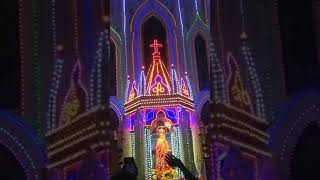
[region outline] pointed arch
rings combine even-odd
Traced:
[[[118,73],[118,69],[119,67],[117,61],[118,63],[118,58],[117,56],[119,55],[117,51],[117,49],[118,49],[116,44],[111,37],[110,46],[110,77],[113,77],[111,78],[110,79],[110,91],[109,91],[111,96],[117,96],[119,91],[118,92],[117,84],[119,81]]]
[[[210,65],[209,58],[209,40],[211,36],[209,27],[197,16],[187,33],[187,46],[189,50],[189,57],[191,57],[192,58],[188,61],[191,62],[187,68],[194,78],[192,83],[193,89],[197,92],[202,91],[199,87],[200,82],[199,79],[199,73],[198,68],[192,68],[198,66],[197,58],[197,54],[195,48],[195,41],[197,37],[202,37],[203,41],[204,40],[206,52],[206,58],[208,66],[208,77],[210,72],[209,63]]]
[[[116,114],[119,121],[120,123],[122,120],[125,112],[124,105],[123,107],[122,103],[117,97],[111,96],[110,99],[110,107]]]
[[[187,49],[189,49],[189,58],[190,56],[189,62],[188,71],[194,76],[192,83],[193,89],[197,90],[198,80],[198,72],[196,68],[192,68],[197,66],[196,56],[194,47],[194,43],[195,39],[198,35],[202,36],[206,43],[207,57],[209,70],[210,88],[211,99],[216,102],[227,102],[227,93],[225,92],[224,77],[221,61],[218,57],[217,51],[215,45],[211,36],[210,27],[204,22],[197,15],[194,21],[187,33],[186,39],[187,45]]]
[[[194,43],[194,50],[197,68],[198,81],[198,85],[199,91],[206,90],[204,89],[209,89],[209,83],[210,85],[209,76],[209,70],[210,72],[209,66],[208,53],[207,49],[207,44],[203,36],[199,35],[198,34],[195,38]]]
[[[159,50],[160,53],[163,58],[162,60],[167,67],[168,67],[168,55],[167,51],[168,47],[167,38],[167,33],[165,28],[165,24],[157,17],[153,15],[152,15],[145,19],[145,20],[142,25],[142,35],[141,39],[142,39],[141,43],[143,48],[142,47],[143,56],[142,54],[143,60],[143,67],[144,65],[146,69],[148,69],[152,62],[152,48],[150,48],[150,43],[154,41],[154,39],[157,39],[163,46]]]
[[[195,98],[194,105],[196,111],[199,112],[200,112],[206,102],[209,101],[211,104],[210,97],[210,91],[208,90],[204,90],[206,91],[202,91],[199,93],[198,94]]]
[[[64,97],[63,103],[61,107],[59,120],[59,125],[61,125],[67,122],[69,122],[82,113],[86,111],[89,107],[89,94],[85,86],[82,81],[82,66],[80,60],[77,60],[74,65],[70,76],[69,87]]]
[[[320,91],[317,89],[309,90],[295,94],[290,99],[283,107],[278,114],[272,124],[269,130],[270,138],[269,143],[269,147],[272,153],[280,156],[281,163],[281,167],[286,168],[285,172],[286,177],[290,176],[289,175],[290,169],[290,162],[294,154],[295,149],[299,139],[303,133],[303,132],[311,123],[317,123],[320,127]]]
[[[116,64],[115,62],[116,68],[116,78],[117,76],[116,87],[117,91],[116,95],[120,100],[124,102],[125,94],[124,96],[125,88],[125,84],[126,80],[125,79],[125,75],[127,72],[127,68],[125,60],[123,57],[124,52],[123,47],[123,42],[121,37],[119,33],[111,26],[110,27],[110,34],[111,44],[112,42],[115,46],[115,52]]]
[[[206,126],[207,125],[209,120],[211,103],[212,103],[210,99],[210,94],[209,90],[205,90],[198,93],[197,97],[196,97],[194,102],[195,106],[194,105],[196,112],[200,112],[199,114],[200,120],[201,118],[201,123]]]
[[[161,2],[157,1],[145,1],[135,12],[131,20],[130,25],[130,30],[132,34],[132,41],[131,46],[133,60],[132,63],[132,69],[135,76],[139,76],[139,70],[141,69],[142,59],[142,55],[141,51],[142,47],[141,40],[141,34],[142,26],[143,22],[151,16],[155,16],[156,17],[163,22],[166,31],[168,43],[168,50],[169,58],[172,64],[176,64],[177,57],[178,55],[176,49],[177,39],[175,30],[177,25],[176,21],[173,15],[166,6],[164,6]]]

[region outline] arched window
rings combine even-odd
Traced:
[[[110,53],[110,73],[111,77],[110,80],[110,96],[116,96],[117,94],[117,76],[116,72],[117,66],[116,68],[117,64],[115,63],[117,63],[116,46],[114,42],[112,41],[111,40]]]
[[[119,121],[118,117],[116,113],[113,109],[110,109],[110,118],[111,122],[109,128],[110,126],[110,130],[114,131],[118,131],[117,130],[119,127]]]
[[[152,58],[152,49],[150,48],[150,44],[152,43],[154,39],[157,39],[162,45],[163,43],[163,48],[160,48],[160,52],[163,59],[162,59],[164,63],[168,66],[167,44],[166,33],[165,29],[162,23],[159,19],[154,16],[152,16],[144,22],[143,27],[142,33],[143,41],[143,58],[146,69],[150,66]]]
[[[207,57],[206,44],[205,40],[199,35],[198,35],[195,40],[195,50],[197,65],[198,72],[199,88],[200,91],[203,90],[209,89],[209,70]]]
[[[1,7],[0,14],[0,20],[2,27],[0,35],[1,42],[0,65],[0,109],[19,109],[20,103],[20,65],[19,50],[18,46],[19,42],[18,33],[18,1],[1,1],[0,6]]]

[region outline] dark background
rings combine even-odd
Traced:
[[[0,179],[3,180],[22,180],[26,179],[24,173],[24,171],[22,167],[19,163],[15,158],[11,152],[5,147],[0,144]]]
[[[319,88],[320,82],[320,73],[319,62],[317,61],[316,42],[316,34],[314,25],[315,19],[313,19],[312,8],[312,0],[305,0],[301,1],[295,0],[279,0],[279,7],[278,11],[279,15],[281,37],[283,58],[285,70],[286,89],[289,96],[299,91],[312,88]],[[319,174],[317,168],[320,168],[317,164],[320,159],[319,151],[320,147],[319,140],[320,136],[319,131],[320,129],[318,125],[314,124],[305,129],[296,146],[291,162],[290,180],[315,179],[319,179]]]
[[[19,60],[18,29],[18,5],[17,0],[0,0],[0,25],[1,29],[0,34],[0,109],[18,109],[20,104],[20,81],[20,74]]]
[[[317,62],[316,53],[316,34],[314,24],[315,20],[313,19],[312,10],[312,0],[305,0],[301,1],[295,0],[279,0],[279,13],[280,27],[282,46],[283,59],[285,67],[285,72],[286,88],[289,95],[297,91],[302,90],[308,88],[318,88],[320,83],[320,73],[319,62]]]
[[[312,14],[312,0],[305,0],[301,1],[293,0],[278,0],[279,6],[278,12],[279,16],[283,59],[285,70],[286,90],[289,95],[301,90],[311,88],[319,88],[320,80],[320,72],[319,63],[316,59],[316,49],[314,21]],[[18,11],[17,0],[0,0],[0,25],[1,23],[0,44],[0,109],[19,109],[20,99],[20,74],[18,24]],[[310,169],[302,167],[306,164],[311,164],[315,159],[319,159],[319,152],[315,151],[320,147],[312,142],[317,141],[319,129],[311,127],[305,131],[311,133],[304,133],[302,139],[299,143],[292,161],[292,166],[295,172],[290,176],[296,179],[304,179],[306,174],[310,173]],[[3,173],[8,173],[15,176],[13,179],[18,179],[22,178],[21,173],[21,168],[5,147],[0,146],[0,177],[7,176]],[[156,27],[158,30],[159,34],[145,34],[144,42],[145,46],[144,49],[145,51],[144,56],[147,66],[150,62],[151,53],[148,47],[153,38],[158,37],[163,45],[162,54],[166,60],[166,42],[163,42],[165,34],[158,22],[153,20],[149,23],[155,26],[145,26],[144,33],[150,31]],[[303,158],[302,155],[314,155]]]

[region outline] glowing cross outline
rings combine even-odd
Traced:
[[[153,44],[150,44],[150,47],[154,49],[154,52],[152,53],[154,61],[155,59],[159,59],[161,58],[159,50],[159,48],[163,47],[163,46],[160,42],[159,44],[157,39],[154,39]]]

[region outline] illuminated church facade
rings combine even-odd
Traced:
[[[239,51],[228,51],[221,57],[216,43],[218,38],[211,35],[211,10],[209,1],[150,1],[137,1],[131,2],[111,1],[111,25],[110,29],[112,66],[115,88],[112,95],[111,104],[120,122],[116,133],[124,140],[118,142],[122,150],[122,157],[134,156],[141,172],[138,179],[161,179],[164,174],[173,178],[178,178],[182,174],[178,171],[160,167],[166,165],[160,163],[163,159],[163,152],[169,152],[181,159],[191,171],[199,177],[206,179],[222,178],[221,164],[230,146],[235,146],[243,151],[247,160],[253,168],[254,174],[258,176],[259,159],[270,157],[267,147],[268,137],[266,130],[269,124],[266,120],[265,111],[260,82],[257,75],[253,54],[248,44],[246,31],[238,33]],[[165,139],[159,133],[158,129],[165,129]],[[159,145],[160,140],[164,145]],[[126,72],[126,76],[121,75]]]
[[[27,179],[107,179],[119,171],[124,157],[133,157],[138,167],[138,179],[178,179],[184,176],[181,172],[168,166],[164,159],[165,153],[170,153],[182,160],[188,169],[200,179],[227,179],[238,166],[247,167],[243,171],[254,179],[261,180],[266,161],[272,158],[279,158],[286,176],[290,176],[290,164],[292,155],[299,136],[310,123],[319,121],[311,118],[320,113],[319,97],[318,93],[309,93],[298,97],[283,106],[286,97],[284,83],[281,50],[277,28],[276,6],[270,2],[256,2],[245,0],[113,0],[109,1],[75,0],[66,1],[61,0],[34,1],[31,5],[24,1],[19,1],[19,23],[21,79],[21,104],[17,114],[0,111],[0,145],[6,147],[15,157],[21,166]]]
[[[123,152],[122,157],[131,156],[135,157],[140,172],[139,179],[151,179],[169,176],[177,178],[182,176],[181,172],[167,168],[161,168],[168,166],[164,160],[164,154],[170,152],[177,157],[182,159],[188,168],[201,176],[205,177],[205,163],[203,158],[204,154],[202,148],[201,131],[205,131],[196,112],[196,108],[201,109],[205,102],[210,99],[209,64],[209,53],[211,38],[209,24],[209,2],[203,1],[199,8],[191,2],[185,3],[180,1],[172,2],[151,1],[137,2],[129,2],[111,1],[111,10],[111,54],[115,53],[114,58],[117,71],[113,73],[116,78],[116,86],[111,103],[115,100],[122,102],[123,106],[116,109],[124,109],[118,117],[121,123],[118,130],[124,140],[120,142]],[[189,8],[194,14],[189,17],[185,16],[183,8]],[[193,28],[188,31],[185,27],[187,21]],[[158,130],[165,129],[164,139]],[[127,72],[126,76],[121,76],[120,72]],[[200,67],[202,72],[198,72],[195,67]],[[123,12],[122,16],[118,15],[119,10]],[[195,60],[197,56],[200,63]],[[198,42],[196,47],[194,41]]]

